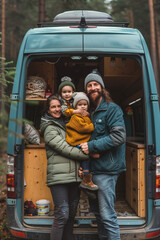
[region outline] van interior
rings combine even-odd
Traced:
[[[127,134],[126,147],[126,160],[127,172],[120,174],[116,188],[116,197],[115,208],[119,219],[124,218],[134,218],[141,219],[146,217],[145,194],[145,120],[144,116],[145,112],[145,107],[143,99],[143,79],[141,61],[140,57],[129,55],[93,55],[89,54],[57,55],[51,55],[31,56],[27,69],[26,80],[26,90],[27,88],[27,82],[30,77],[40,77],[46,82],[46,86],[43,97],[36,96],[32,94],[34,90],[29,94],[25,95],[25,110],[24,117],[38,132],[40,136],[40,144],[32,144],[26,140],[25,144],[24,181],[25,179],[24,192],[24,202],[31,200],[36,206],[36,202],[41,199],[45,199],[50,200],[49,213],[43,215],[39,214],[35,216],[25,214],[24,208],[24,220],[30,218],[40,218],[45,217],[50,218],[54,218],[54,204],[49,189],[46,184],[46,171],[47,161],[44,140],[39,131],[40,127],[40,120],[45,110],[47,95],[49,92],[56,93],[59,85],[63,76],[70,76],[78,91],[84,91],[84,79],[93,69],[97,69],[104,81],[106,89],[109,91],[114,102],[118,104],[123,110]],[[93,214],[90,210],[88,198],[82,191],[78,207],[76,219],[95,218]]]

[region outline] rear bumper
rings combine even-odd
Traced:
[[[19,219],[17,215],[17,213],[15,205],[7,205],[7,211],[8,225],[10,230],[13,230],[12,233],[15,236],[20,236],[16,234],[19,233],[23,233],[23,238],[27,239],[48,240],[50,239],[50,230],[51,230],[50,226],[41,227],[39,226],[31,226],[23,225]],[[157,208],[154,212],[153,217],[151,222],[147,227],[136,229],[135,226],[131,226],[127,228],[121,228],[120,230],[121,236],[121,240],[133,240],[137,239],[141,240],[150,239],[159,239],[160,235],[160,208]],[[77,240],[98,240],[97,228],[95,227],[91,227],[86,224],[86,225],[81,226],[74,228],[74,232],[75,238]],[[147,234],[152,232],[156,232],[158,234],[153,237]]]

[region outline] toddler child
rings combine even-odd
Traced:
[[[66,125],[66,140],[70,145],[79,147],[79,143],[80,144],[84,142],[88,142],[94,129],[94,127],[89,117],[88,116],[84,116],[80,113],[74,113],[71,117],[69,122]],[[83,179],[80,185],[80,187],[86,189],[91,190],[93,191],[98,190],[98,186],[96,185],[92,182],[92,175],[89,171],[89,161],[84,161],[82,162],[83,174]],[[88,112],[89,100],[86,94],[82,92],[76,92],[73,98],[73,106],[75,110],[79,110],[79,112],[84,111]],[[96,157],[95,158],[99,157],[99,154],[93,154],[92,157]]]
[[[62,113],[65,117],[66,122],[68,122],[69,121],[72,114],[76,113],[76,112],[73,108],[73,95],[75,91],[75,85],[73,83],[71,78],[67,76],[64,76],[61,80],[61,84],[59,86],[58,91],[60,98],[61,103],[61,107]]]

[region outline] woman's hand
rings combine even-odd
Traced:
[[[83,170],[81,166],[78,171],[78,174],[80,178],[83,178]]]
[[[85,154],[89,154],[88,143],[89,142],[84,142],[86,143],[81,143],[80,146],[82,150]]]

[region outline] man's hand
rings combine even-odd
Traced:
[[[81,113],[83,117],[90,117],[90,113],[84,110],[82,110],[82,113]]]
[[[100,154],[98,153],[90,153],[89,155],[94,158],[100,158]]]
[[[84,142],[86,143],[81,143],[80,146],[82,150],[85,154],[89,154],[88,143],[89,142]]]

